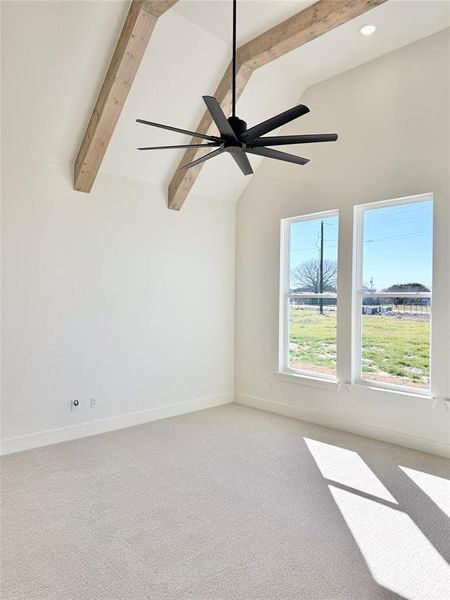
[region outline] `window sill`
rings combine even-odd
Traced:
[[[341,384],[338,380],[312,376],[314,375],[299,374],[291,372],[276,372],[275,377],[277,380],[285,383],[300,385],[307,385],[333,391],[340,391]]]
[[[417,407],[421,408],[434,409],[436,404],[436,398],[429,393],[415,393],[409,390],[398,390],[378,387],[363,383],[354,383],[352,384],[347,384],[346,387],[350,394],[368,396],[374,399],[392,402],[394,403]]]
[[[305,374],[289,372],[283,372],[277,371],[274,375],[277,381],[296,385],[309,386],[320,388],[325,390],[338,392],[345,389],[349,393],[360,397],[400,404],[411,407],[423,408],[431,410],[435,408],[438,401],[436,397],[428,393],[417,393],[407,390],[407,391],[384,388],[380,388],[363,383],[345,384],[343,386],[341,381],[325,378],[317,377]],[[450,409],[450,400],[447,407]]]

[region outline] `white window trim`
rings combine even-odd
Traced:
[[[432,344],[432,311],[430,315],[430,387],[424,390],[410,386],[406,386],[366,380],[362,378],[362,298],[371,296],[396,297],[402,296],[409,297],[429,297],[432,304],[432,292],[384,292],[362,293],[363,279],[363,216],[365,211],[370,209],[416,203],[435,199],[432,192],[417,195],[362,204],[354,207],[353,242],[353,273],[352,296],[352,355],[351,359],[352,371],[351,383],[354,389],[360,390],[365,389],[369,392],[382,391],[388,393],[404,393],[411,396],[425,398],[433,400],[431,388],[432,384],[432,358],[431,354]]]
[[[398,388],[393,389],[382,387],[373,386],[366,382],[363,383],[346,385],[345,388],[350,394],[357,395],[359,399],[366,398],[370,400],[381,400],[387,402],[403,405],[410,407],[422,408],[434,410],[440,399],[429,394],[418,393],[417,388]]]
[[[294,370],[289,367],[289,300],[293,297],[302,297],[311,298],[315,297],[334,298],[338,301],[338,293],[289,293],[290,285],[290,231],[292,223],[312,220],[334,216],[339,216],[339,211],[334,209],[300,216],[292,217],[281,220],[280,235],[280,273],[279,296],[279,369],[277,375],[279,379],[289,382],[317,384],[321,385],[325,384],[337,389],[339,385],[336,375],[320,374],[305,370]]]
[[[320,388],[331,391],[340,391],[341,387],[341,382],[329,375],[325,374],[319,377],[311,375],[311,372],[306,372],[290,370],[288,371],[279,372],[274,373],[275,379],[280,382],[298,385],[305,385]]]

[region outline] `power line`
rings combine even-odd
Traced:
[[[418,221],[423,221],[427,220],[427,216],[422,216],[424,217],[419,217],[407,218],[395,220],[391,220],[384,222],[380,220],[381,221],[375,222],[367,222],[363,225],[366,227],[374,226],[378,226],[382,223],[387,226],[395,224],[400,224],[413,222]],[[431,214],[429,217],[431,218]]]
[[[391,213],[393,218],[398,218],[405,214],[412,216],[428,214],[431,216],[432,212],[428,207],[419,207],[415,209],[410,209],[396,210]],[[390,219],[386,214],[370,214],[364,213],[364,220],[369,220],[372,222],[384,222]],[[383,210],[382,208],[377,210]]]
[[[393,235],[389,236],[382,236],[374,238],[375,239],[364,240],[364,243],[372,243],[380,240],[389,239],[393,239],[404,238],[421,235],[430,234],[433,232],[430,230],[420,230],[422,231],[411,232],[400,234]],[[295,248],[291,248],[291,252],[301,252],[311,250],[317,250],[320,239],[319,235],[315,246]],[[336,242],[332,244],[324,244],[324,248],[334,248],[339,246]],[[324,242],[329,241],[336,241],[334,240],[328,240],[324,239]]]
[[[428,234],[433,233],[429,230],[423,230],[425,231],[420,231],[401,234],[389,236],[385,236],[374,238],[376,239],[369,240],[365,240],[364,243],[366,243],[378,241],[384,239],[392,239],[408,237],[419,235]]]

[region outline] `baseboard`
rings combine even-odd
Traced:
[[[166,418],[226,404],[233,402],[233,395],[230,393],[189,401],[177,404],[127,414],[96,421],[86,422],[71,426],[38,432],[21,436],[7,438],[1,441],[1,454],[4,455],[39,447],[91,436]]]
[[[249,395],[239,393],[235,395],[235,403],[298,419],[308,422],[344,431],[377,440],[394,444],[440,456],[450,457],[450,444],[438,440],[434,440],[408,433],[380,427],[334,415],[309,410],[279,402]]]
[[[209,408],[226,404],[233,403],[233,394],[229,393],[147,410],[130,413],[106,419],[88,422],[62,428],[37,432],[31,434],[3,439],[1,443],[1,454],[4,455],[94,435]],[[245,394],[237,393],[234,397],[236,403],[294,418],[320,425],[364,436],[381,441],[391,443],[445,457],[450,457],[450,444],[406,433],[380,427],[334,415],[309,410],[279,402]]]

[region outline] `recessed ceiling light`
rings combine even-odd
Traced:
[[[360,32],[361,34],[365,36],[369,36],[373,34],[376,30],[376,26],[374,25],[368,24],[361,27]]]

